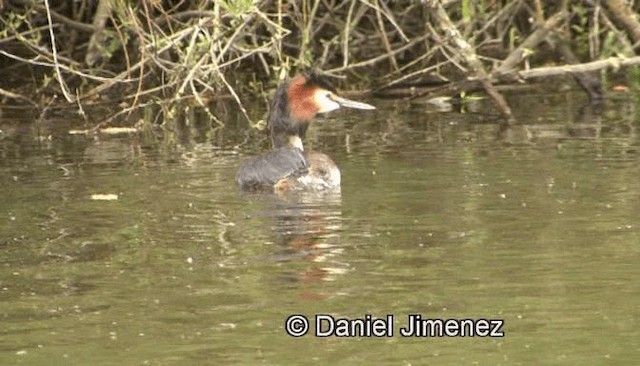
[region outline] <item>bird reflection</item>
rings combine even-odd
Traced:
[[[291,267],[291,272],[284,273],[278,280],[298,283],[302,291],[300,295],[303,300],[318,300],[331,295],[317,290],[317,285],[329,281],[334,281],[349,270],[349,264],[345,262],[342,255],[344,250],[340,242],[340,237],[342,217],[341,208],[341,196],[339,190],[330,192],[310,192],[298,193],[287,196],[272,196],[274,200],[265,213],[272,220],[271,231],[277,250],[265,260],[286,263],[298,262],[306,264],[301,270],[300,266]]]

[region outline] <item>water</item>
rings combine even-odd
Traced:
[[[0,121],[0,168],[3,191],[0,209],[0,318],[0,364],[49,365],[113,365],[259,364],[520,365],[564,364],[631,365],[640,362],[639,300],[640,254],[640,172],[637,101],[629,94],[613,95],[602,109],[584,108],[581,93],[510,96],[521,124],[501,132],[486,101],[475,102],[465,114],[437,112],[420,103],[377,101],[379,112],[339,112],[314,124],[306,144],[329,154],[341,167],[343,178],[342,195],[285,197],[239,193],[234,182],[235,172],[244,158],[265,148],[262,135],[233,118],[226,129],[213,129],[203,121],[171,134],[153,130],[137,135],[85,137],[66,134],[77,122],[53,117],[36,126],[29,115],[6,107]],[[394,337],[314,338],[313,333],[292,339],[284,330],[285,318],[300,313],[312,320],[316,313],[351,319],[394,315]],[[401,337],[399,331],[411,313],[427,318],[504,320],[504,337]],[[91,200],[94,194],[118,195],[116,200]]]

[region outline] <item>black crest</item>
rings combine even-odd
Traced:
[[[335,87],[328,81],[326,77],[321,76],[319,72],[315,68],[303,73],[307,80],[306,85],[311,86],[316,85],[322,88],[330,91],[336,93]]]

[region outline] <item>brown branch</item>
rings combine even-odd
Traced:
[[[541,16],[541,9],[537,7],[536,11],[535,15],[538,20],[539,27],[516,48],[502,63],[494,72],[494,76],[499,78],[501,74],[509,73],[515,69],[517,65],[527,57],[527,53],[534,49],[542,42],[546,40],[554,47],[556,53],[569,64],[580,64],[579,60],[574,54],[563,38],[555,32],[559,25],[570,15],[566,10],[562,10],[555,14],[545,21]],[[572,74],[576,80],[589,96],[592,102],[601,102],[603,98],[603,94],[602,85],[599,78],[592,74],[584,72],[576,72]],[[538,7],[539,3],[535,2]]]
[[[63,94],[68,102],[73,102],[74,100],[69,91],[67,85],[62,76],[60,65],[58,61],[57,48],[56,43],[55,34],[53,30],[52,18],[51,17],[50,8],[48,0],[44,0],[49,28],[49,33],[51,40],[51,44],[54,67],[56,73],[56,77],[61,88]]]
[[[192,19],[200,19],[205,18],[216,19],[216,12],[212,11],[190,10],[171,14],[167,17],[165,16],[161,17],[157,17],[153,20],[156,25],[159,26],[175,21],[183,22]],[[221,19],[232,16],[224,14]]]
[[[496,90],[491,81],[489,75],[470,44],[464,39],[447,14],[440,1],[436,0],[425,0],[424,4],[429,9],[434,21],[448,37],[451,43],[463,59],[467,65],[469,65],[473,74],[480,82],[489,96],[493,99],[496,105],[507,122],[511,123],[513,118],[511,110],[508,104],[502,95]]]
[[[481,29],[480,29],[472,36],[472,40],[475,41],[481,35],[485,34],[486,31],[502,18],[505,14],[510,13],[506,16],[512,16],[518,9],[521,5],[524,0],[518,0],[516,1],[512,1],[507,4],[498,11],[492,18],[488,20],[483,24]]]
[[[579,73],[591,72],[608,69],[612,69],[616,70],[622,67],[626,67],[640,65],[640,56],[629,58],[613,57],[592,62],[572,65],[553,66],[541,67],[523,71],[513,71],[491,79],[495,83],[505,82],[509,83],[515,80],[528,80],[537,78],[558,76],[568,74],[572,75]],[[463,80],[433,87],[423,88],[415,87],[400,89],[390,89],[378,92],[375,95],[379,97],[409,97],[412,99],[416,99],[431,95],[453,94],[465,90],[473,90],[479,87],[480,80]]]
[[[397,23],[394,18],[393,15],[386,6],[382,3],[376,3],[375,5],[368,2],[363,2],[361,3],[371,8],[375,11],[380,11],[384,17],[393,25],[395,30],[397,31],[399,36],[403,39],[404,42],[409,42],[409,38],[405,34],[402,29]],[[385,8],[385,11],[381,11],[380,10],[380,5]]]
[[[89,33],[94,32],[95,28],[91,25],[87,24],[77,21],[71,19],[52,10],[51,11],[51,15],[52,19],[60,22],[72,28],[80,31]],[[36,7],[44,11],[44,7],[40,6]]]
[[[392,53],[392,49],[391,45],[387,36],[387,32],[385,28],[380,9],[379,6],[381,5],[376,1],[376,17],[379,30],[382,41],[385,48],[394,70],[397,71],[399,68],[397,61],[395,57]]]
[[[74,20],[54,11],[55,10],[49,9],[50,14],[52,19],[60,22],[74,29],[81,31],[90,33],[94,31],[94,26]],[[47,8],[43,5],[33,3],[33,1],[13,1],[17,4],[25,6],[28,5],[33,5],[35,9],[42,11],[47,11]],[[0,4],[2,4],[1,0]]]
[[[90,39],[86,56],[85,57],[85,61],[87,65],[92,66],[103,59],[108,53],[106,49],[107,36],[105,32],[106,21],[110,18],[111,12],[111,8],[108,0],[100,0],[94,16],[93,25],[95,30]]]
[[[538,28],[521,43],[501,64],[494,72],[500,74],[509,72],[527,57],[527,53],[545,40],[548,34],[559,26],[559,24],[567,18],[569,14],[565,11],[561,11],[548,18],[541,27]]]
[[[600,12],[599,15],[600,18],[606,27],[608,27],[615,34],[616,38],[620,43],[624,49],[624,54],[629,57],[635,54],[634,46],[625,34],[614,25],[605,12]],[[637,43],[640,44],[640,41]]]
[[[603,4],[605,8],[611,15],[615,22],[623,26],[627,31],[633,43],[640,42],[640,23],[636,17],[635,13],[625,1],[621,0],[604,0]]]
[[[573,65],[542,67],[529,70],[521,71],[514,73],[523,79],[528,79],[544,77],[587,72],[608,69],[612,69],[616,70],[622,67],[640,65],[640,56],[636,56],[629,58],[611,57],[606,59],[585,63]]]

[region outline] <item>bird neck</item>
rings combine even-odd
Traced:
[[[302,141],[305,137],[310,121],[314,117],[300,114],[296,115],[292,103],[290,96],[291,82],[286,82],[279,85],[273,98],[267,122],[267,126],[269,133],[273,149],[289,146],[303,150]],[[296,88],[293,88],[295,93]]]
[[[272,148],[275,149],[282,147],[294,147],[299,149],[304,150],[302,142],[302,138],[298,134],[294,134],[279,132],[275,133],[271,130],[270,136]]]
[[[305,138],[306,132],[309,126],[309,121],[297,120],[291,117],[287,106],[280,108],[276,105],[272,109],[268,118],[267,125],[273,149],[288,146],[296,147],[302,149],[302,140]]]

